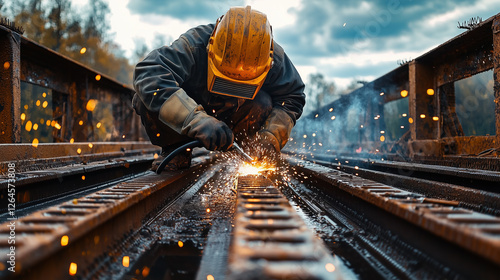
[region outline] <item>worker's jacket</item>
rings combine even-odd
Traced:
[[[158,113],[163,103],[176,91],[181,88],[199,104],[203,106],[206,112],[211,115],[215,115],[220,119],[233,113],[242,105],[245,99],[225,96],[209,92],[207,88],[207,75],[208,65],[207,44],[214,28],[214,24],[202,25],[191,29],[182,35],[169,46],[163,46],[149,53],[144,60],[136,65],[134,76],[134,86],[137,94],[149,111]],[[295,67],[284,52],[283,48],[274,42],[274,65],[270,70],[261,89],[271,96],[273,107],[277,107],[288,113],[294,122],[301,116],[305,102],[304,85]]]

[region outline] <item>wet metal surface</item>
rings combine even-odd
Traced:
[[[483,214],[456,206],[456,202],[452,201],[428,198],[423,195],[406,191],[401,189],[330,169],[308,162],[297,162],[296,164],[309,171],[316,176],[322,178],[338,188],[364,200],[372,204],[433,233],[453,243],[479,255],[500,266],[500,246],[499,237],[496,233],[500,228],[500,218],[491,215]]]
[[[232,214],[234,210],[235,196],[231,189],[234,178],[231,174],[235,170],[225,164],[216,164],[192,181],[192,185],[187,191],[167,205],[143,225],[138,236],[133,241],[128,243],[127,247],[118,254],[118,261],[110,266],[114,276],[111,279],[129,279],[133,277],[137,279],[159,279],[152,275],[144,275],[144,271],[153,272],[162,279],[206,279],[210,275],[216,279],[224,279],[226,270],[227,257],[232,229]],[[119,260],[128,256],[133,267],[129,268],[123,267]],[[176,260],[172,262],[164,263],[167,259]],[[110,268],[102,272],[108,274]]]
[[[189,179],[189,174],[175,173],[170,172],[160,176],[151,174],[127,181],[97,192],[42,210],[16,220],[16,257],[20,260],[16,275],[36,279],[38,274],[43,275],[43,270],[58,279],[67,276],[68,271],[64,261],[58,261],[54,254],[72,259],[83,271],[90,266],[92,259],[106,252],[112,244],[124,237],[131,230],[140,227],[142,219],[158,206],[166,202],[165,198],[179,192],[187,182],[182,180]],[[5,257],[9,244],[0,244],[0,252],[5,252]],[[196,176],[196,171],[200,168],[199,164],[186,172],[195,172],[190,176]],[[8,226],[3,226],[0,235],[8,234]],[[11,272],[1,271],[1,275]],[[177,185],[176,181],[180,181],[181,185]],[[27,229],[39,229],[36,231]],[[62,240],[66,240],[64,245]],[[85,252],[82,254],[74,253]]]
[[[290,205],[284,196],[270,180],[260,175],[248,175],[238,177],[238,192],[237,211],[235,217],[235,229],[231,251],[228,279],[290,279],[295,277],[301,279],[349,279],[353,277],[350,271],[344,267],[342,262],[337,258],[331,256],[320,241],[309,231],[304,223]]]

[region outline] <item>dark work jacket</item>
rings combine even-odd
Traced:
[[[215,116],[219,119],[223,119],[237,110],[245,100],[216,94],[208,91],[207,86],[208,57],[206,48],[214,27],[214,23],[193,28],[182,35],[169,46],[164,46],[157,49],[148,54],[145,59],[137,64],[134,73],[134,86],[137,94],[148,110],[158,113],[163,103],[176,91],[181,88],[199,104],[203,106],[208,114]],[[301,115],[305,102],[304,85],[297,70],[284,52],[283,48],[274,41],[274,65],[270,70],[261,89],[271,96],[273,107],[277,107],[288,113],[295,122]]]

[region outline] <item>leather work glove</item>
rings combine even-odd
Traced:
[[[233,140],[233,134],[231,130],[224,122],[220,121],[213,117],[206,114],[206,113],[200,105],[202,110],[196,109],[191,116],[187,118],[182,131],[188,136],[200,140],[208,150],[227,150],[232,146]]]
[[[287,142],[292,129],[294,125],[292,118],[283,110],[278,108],[273,108],[270,114],[266,120],[262,129],[257,134],[257,142],[256,155],[259,160],[269,161],[270,162],[276,164],[280,157],[281,150]]]
[[[171,96],[166,100],[160,109],[159,116],[160,121],[161,121],[178,133],[193,138],[200,140],[208,150],[228,150],[232,145],[234,138],[232,131],[224,122],[220,121],[206,113],[201,105],[198,105],[192,98],[187,95],[183,89],[179,89]]]

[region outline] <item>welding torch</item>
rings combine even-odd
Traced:
[[[164,158],[158,167],[156,171],[157,174],[161,174],[161,173],[167,164],[178,154],[183,151],[197,147],[203,147],[203,143],[199,140],[195,140],[190,142],[189,142],[177,148]],[[233,147],[244,160],[245,161],[250,163],[254,160],[245,152],[243,150],[236,142],[233,142]]]

